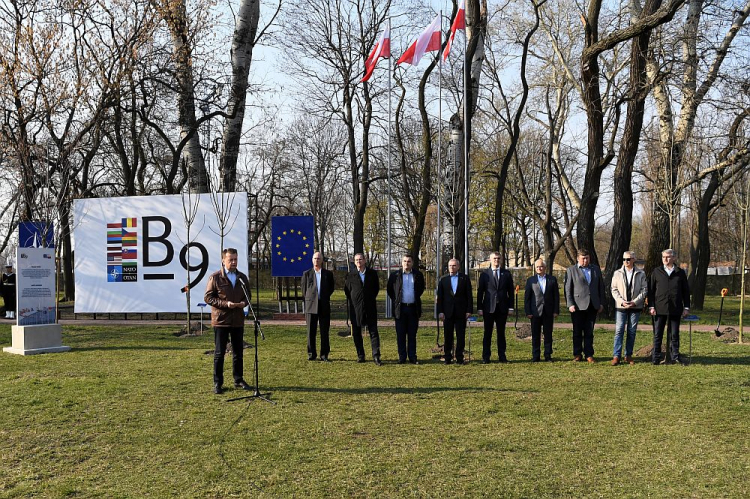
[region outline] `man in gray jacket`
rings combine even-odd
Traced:
[[[635,267],[635,253],[626,250],[623,255],[623,267],[615,271],[612,279],[611,290],[615,302],[616,314],[616,325],[614,341],[612,365],[617,366],[622,358],[623,337],[625,328],[627,324],[627,336],[625,350],[625,362],[632,365],[634,361],[632,356],[636,337],[636,332],[640,314],[643,309],[648,290],[648,284],[645,272]]]
[[[577,251],[577,264],[572,266],[567,269],[564,286],[567,305],[570,312],[573,325],[573,346],[574,362],[581,362],[583,353],[588,363],[594,363],[593,333],[597,316],[603,309],[604,286],[601,270],[597,265],[590,263],[590,256],[588,250],[582,248]]]

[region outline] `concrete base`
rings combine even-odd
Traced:
[[[5,347],[2,351],[14,354],[25,355],[29,355],[45,353],[56,353],[69,351],[70,347],[62,345],[62,326],[58,324],[48,324],[50,325],[12,326],[12,347]]]

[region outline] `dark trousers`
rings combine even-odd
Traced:
[[[597,309],[590,305],[588,309],[571,313],[571,317],[573,326],[573,352],[574,356],[578,356],[582,354],[586,358],[594,356],[594,349],[593,344],[594,340],[593,333],[597,315]]]
[[[464,358],[465,342],[466,320],[465,316],[459,317],[445,318],[444,323],[444,344],[445,358],[446,362],[450,362],[453,356],[454,332],[454,328],[456,335],[455,358],[457,362],[463,362]]]
[[[671,340],[671,345],[669,345],[671,353],[671,360],[679,360],[679,347],[680,341],[679,334],[679,330],[681,319],[680,315],[671,316],[665,315],[656,315],[654,318],[654,342],[652,356],[652,362],[660,362],[662,358],[661,353],[664,329],[668,322],[669,333]]]
[[[541,352],[541,342],[542,330],[544,334],[544,355],[546,359],[552,356],[552,334],[554,319],[553,315],[548,315],[546,314],[541,317],[537,317],[535,316],[531,318],[532,342],[532,359],[536,360],[540,360]]]
[[[330,350],[329,336],[330,326],[330,315],[310,314],[305,314],[307,327],[307,347],[308,359],[314,359],[317,357],[316,346],[317,326],[320,325],[320,331],[321,345],[320,354],[321,358],[329,356]]]
[[[365,324],[368,328],[368,332],[369,332],[373,358],[380,358],[380,346],[379,335],[377,327],[377,320],[373,319]],[[358,359],[365,359],[365,354],[362,333],[362,325],[356,324],[352,320],[352,336],[354,341]]]
[[[224,359],[228,341],[231,339],[232,349],[232,359],[233,377],[236,383],[243,378],[243,335],[244,327],[214,327],[215,337],[214,368],[214,383],[222,386],[224,379]]]
[[[416,345],[416,340],[419,321],[416,312],[416,305],[400,304],[400,317],[395,319],[395,324],[399,362],[404,362],[408,356],[410,362],[417,362]]]
[[[489,361],[491,357],[492,330],[497,329],[497,339],[498,355],[500,359],[506,359],[506,345],[505,330],[507,319],[507,314],[497,310],[493,313],[483,313],[484,323],[483,350],[482,356],[483,360]]]

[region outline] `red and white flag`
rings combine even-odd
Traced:
[[[405,63],[417,66],[425,52],[439,51],[441,42],[441,17],[439,13],[434,21],[428,26],[412,45],[408,48],[397,62],[397,64]]]
[[[464,0],[462,0],[458,10],[451,27],[451,32],[448,39],[443,55],[444,61],[448,58],[457,30],[465,30],[466,26],[465,21],[465,9]]]
[[[390,38],[389,27],[386,27],[370,54],[365,62],[365,74],[361,81],[362,82],[368,81],[372,74],[377,63],[380,58],[387,58],[391,56],[390,49]]]

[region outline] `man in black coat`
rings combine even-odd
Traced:
[[[482,363],[486,364],[490,362],[492,337],[493,330],[497,328],[497,342],[499,361],[507,364],[505,329],[509,311],[513,305],[514,288],[512,274],[504,268],[502,255],[497,251],[490,254],[491,266],[482,272],[479,277],[477,297],[478,314],[484,318],[484,329]]]
[[[425,280],[423,274],[417,269],[413,269],[413,257],[407,254],[402,257],[402,268],[389,276],[387,287],[387,294],[392,299],[396,331],[398,355],[400,364],[405,363],[408,355],[409,363],[418,364],[416,349],[416,341],[419,321],[422,311],[421,296],[425,289]]]
[[[362,326],[366,326],[369,332],[373,358],[376,365],[381,365],[379,336],[377,326],[377,308],[376,299],[380,289],[379,279],[376,271],[366,267],[365,255],[358,253],[354,256],[355,269],[347,274],[344,290],[349,305],[352,328],[352,335],[355,345],[359,362],[365,361],[362,333]]]
[[[524,303],[525,315],[531,320],[532,340],[532,362],[539,362],[541,358],[541,341],[542,329],[544,334],[544,359],[549,363],[552,359],[552,335],[554,319],[559,315],[559,287],[555,276],[546,273],[546,263],[541,259],[537,259],[534,264],[536,274],[526,280]]]
[[[671,361],[683,363],[679,353],[679,330],[681,318],[689,314],[690,302],[690,292],[687,276],[684,270],[675,264],[675,255],[673,249],[667,249],[662,252],[663,266],[654,269],[649,279],[648,294],[649,312],[654,318],[654,341],[652,355],[652,361],[655,366],[661,363],[661,351],[664,329],[668,322],[671,343],[668,347],[671,351]]]
[[[456,364],[464,364],[464,355],[466,322],[473,312],[473,301],[471,285],[469,277],[458,271],[460,263],[457,259],[451,259],[448,264],[449,274],[441,278],[437,290],[437,308],[439,319],[444,321],[444,335],[445,365],[452,364],[453,352],[454,328],[457,339],[455,353]]]
[[[590,255],[588,250],[579,247],[577,254],[577,264],[572,266],[567,269],[564,286],[567,305],[570,312],[573,325],[573,346],[574,362],[582,361],[582,354],[589,363],[594,363],[594,329],[597,315],[603,311],[604,289],[604,283],[601,270],[597,265],[590,263]]]
[[[5,268],[5,272],[3,273],[1,281],[2,287],[2,296],[4,301],[6,313],[5,314],[5,318],[10,319],[15,319],[16,301],[16,275],[13,271],[13,266],[9,263]]]
[[[316,251],[312,258],[313,267],[303,273],[301,284],[302,291],[304,295],[305,313],[307,328],[307,346],[308,360],[315,360],[317,356],[316,345],[317,326],[320,325],[320,335],[321,339],[320,360],[327,363],[330,350],[329,334],[330,326],[330,318],[331,314],[330,299],[335,286],[333,273],[322,267],[323,261],[322,253]]]

